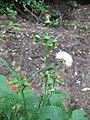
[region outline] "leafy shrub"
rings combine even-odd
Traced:
[[[7,2],[9,1],[5,2],[1,1],[0,4],[0,12],[1,14],[5,14],[10,18],[15,19],[17,15],[18,10],[19,12],[21,11],[20,7],[24,7],[23,8],[23,9],[25,12],[27,7],[28,10],[28,12],[31,7],[33,13],[34,12],[36,14],[41,15],[45,13],[46,11],[47,13],[48,7],[49,6],[44,3],[44,0],[39,0],[38,2],[35,0],[15,0],[12,2]],[[16,5],[20,6],[19,7],[18,9],[17,9]]]
[[[10,18],[15,19],[17,15],[17,11],[13,9],[14,5],[14,4],[11,3],[11,4],[7,2],[5,3],[2,1],[0,1],[0,12],[1,14],[5,14]]]

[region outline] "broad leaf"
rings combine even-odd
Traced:
[[[68,120],[88,120],[87,114],[86,114],[84,110],[80,109],[81,110],[74,110],[72,113],[71,119]]]
[[[64,99],[70,99],[71,97],[67,94],[63,92],[53,92],[51,97],[50,100],[53,104],[54,103],[59,99],[61,100]]]
[[[36,95],[35,97],[35,91],[31,90],[33,89],[28,88],[24,90],[25,99],[27,106],[27,108],[31,110],[35,110],[38,106],[39,104],[39,99]]]
[[[40,108],[38,112],[38,115],[39,119],[37,120],[65,120],[66,116],[65,112],[62,110],[62,108],[54,106],[45,106],[41,108]]]

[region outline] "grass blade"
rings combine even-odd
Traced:
[[[8,63],[4,60],[1,58],[0,57],[0,62],[2,62],[10,71],[15,77],[19,77],[18,73],[11,67],[9,63]]]

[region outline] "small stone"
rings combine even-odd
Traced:
[[[0,48],[0,52],[3,52],[5,50],[2,48]]]
[[[89,91],[90,89],[90,88],[86,87],[87,88],[83,88],[82,91]]]
[[[13,67],[14,66],[15,66],[16,61],[14,61],[11,63]]]
[[[27,59],[31,61],[33,59],[31,57],[27,57],[29,58]]]

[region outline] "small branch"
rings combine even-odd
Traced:
[[[43,20],[39,18],[27,8],[24,6],[23,6],[27,12],[28,11],[38,22],[39,20],[44,23],[44,21]]]

